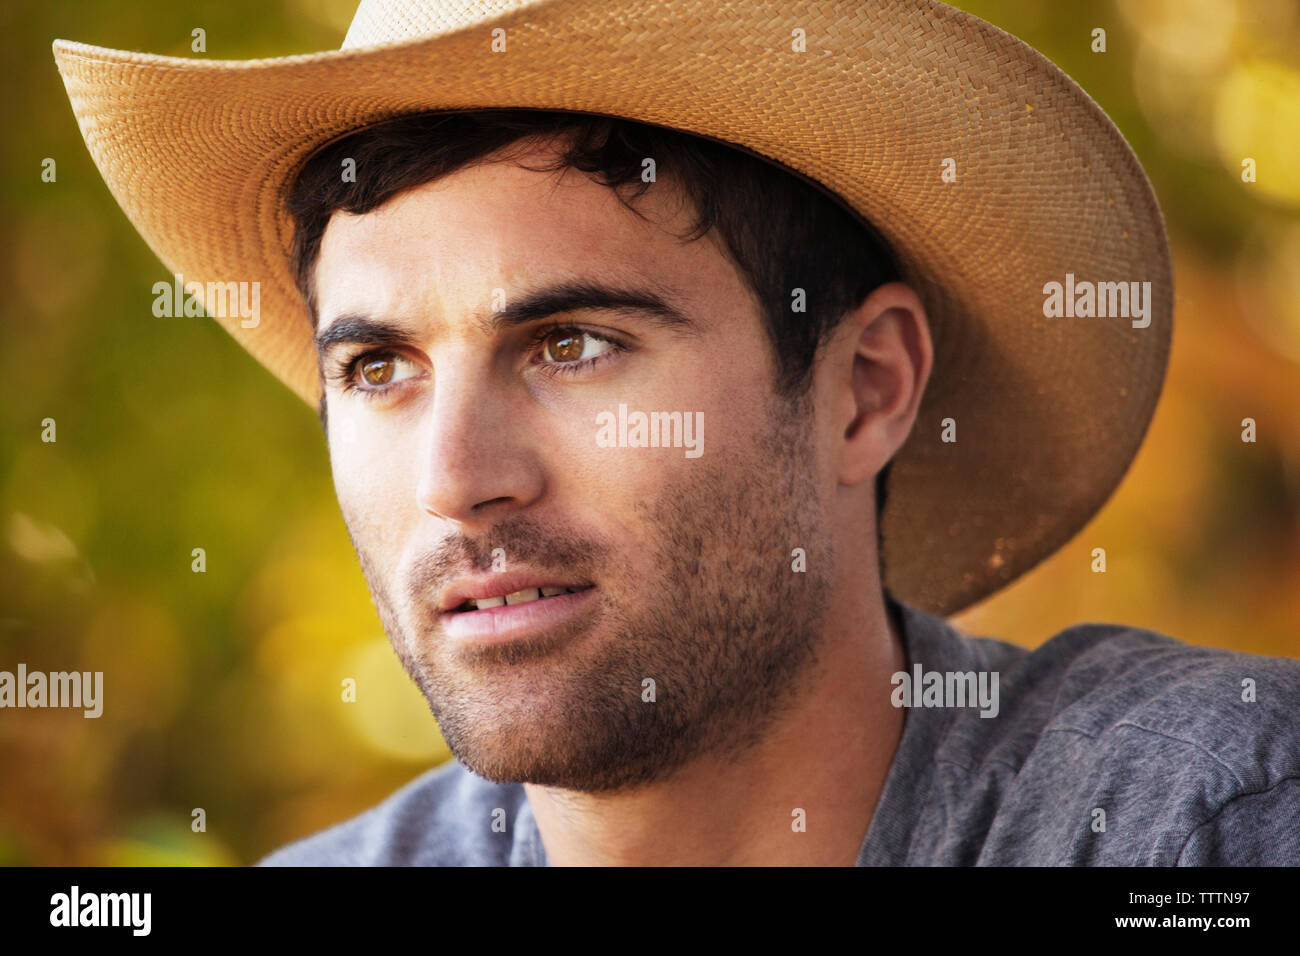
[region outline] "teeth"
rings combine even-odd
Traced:
[[[547,586],[539,588],[526,588],[502,597],[475,599],[470,599],[466,602],[469,610],[478,610],[506,605],[517,605],[531,602],[547,597],[551,597],[567,593],[575,593],[586,589],[586,586],[568,587],[559,587]]]

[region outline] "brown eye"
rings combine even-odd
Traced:
[[[360,376],[365,384],[373,386],[381,386],[387,384],[392,380],[394,372],[394,360],[390,357],[368,359],[360,365]]]
[[[583,355],[585,333],[575,330],[557,330],[546,337],[544,344],[545,356],[550,360],[560,362],[569,362],[579,360]]]

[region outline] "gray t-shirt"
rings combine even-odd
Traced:
[[[890,600],[900,616],[909,672],[997,672],[997,716],[972,700],[965,706],[910,706],[905,710],[903,733],[857,865],[1300,865],[1300,661],[1196,647],[1147,630],[1090,623],[1069,628],[1032,652],[1003,641],[964,636],[943,620]],[[490,783],[455,762],[424,773],[373,809],[276,851],[256,865],[547,865],[545,850],[522,785]]]

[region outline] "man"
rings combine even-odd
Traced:
[[[1143,173],[1116,130],[1065,76],[1012,38],[942,5],[828,5],[796,17],[779,4],[601,3],[436,4],[365,1],[340,53],[246,65],[182,62],[60,43],[55,51],[92,153],[131,218],[173,270],[199,281],[259,281],[264,314],[253,324],[210,312],[322,415],[341,509],[389,637],[457,756],[359,817],[273,853],[265,864],[1175,864],[1300,862],[1300,749],[1290,716],[1300,697],[1300,663],[1190,647],[1151,632],[1092,624],[1069,629],[1033,652],[956,633],[941,618],[994,591],[1056,549],[1101,506],[1137,449],[1159,392],[1171,329],[1172,288],[1163,225]],[[204,132],[201,151],[170,148],[181,123]]]

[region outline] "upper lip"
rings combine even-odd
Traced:
[[[527,571],[511,571],[465,576],[453,581],[442,593],[437,609],[443,613],[449,612],[462,605],[468,600],[501,597],[529,588],[556,587],[572,588],[589,586],[591,582],[578,580],[563,573],[551,573]]]

